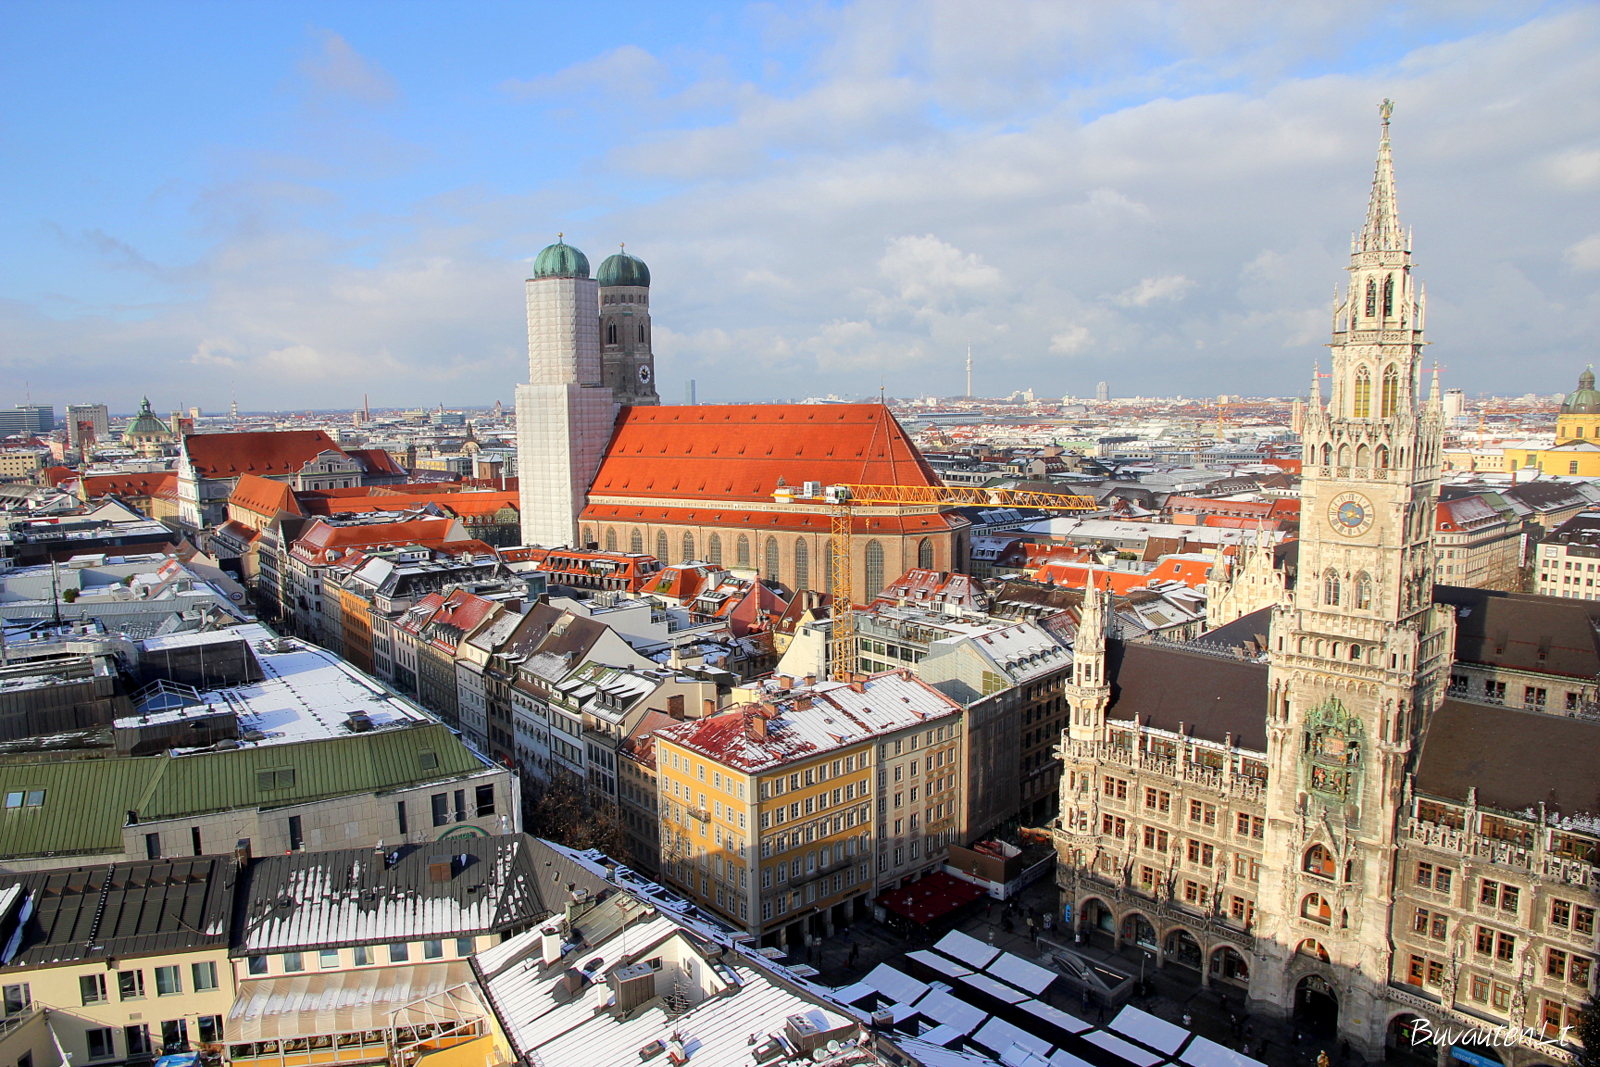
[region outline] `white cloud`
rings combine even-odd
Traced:
[[[1402,218],[1415,226],[1419,276],[1431,292],[1430,331],[1452,379],[1469,390],[1556,391],[1600,327],[1591,271],[1600,266],[1600,8],[1496,9],[1503,25],[1412,33],[1406,21],[1440,17],[1372,2],[1349,5],[1009,5],[1003,12],[946,0],[756,10],[761,38],[680,56],[645,39],[550,69],[484,75],[491,106],[465,102],[504,144],[526,140],[536,158],[557,160],[496,187],[493,179],[449,166],[456,130],[387,143],[407,103],[398,84],[338,35],[326,34],[302,66],[310,97],[394,106],[301,145],[243,144],[208,183],[194,183],[195,227],[207,245],[183,264],[149,251],[135,230],[99,220],[62,223],[93,269],[160,288],[138,299],[90,301],[76,291],[0,299],[0,375],[56,384],[64,397],[95,378],[135,400],[144,387],[269,405],[506,398],[526,373],[521,285],[527,258],[561,229],[597,262],[618,239],[645,258],[655,276],[652,298],[660,390],[670,399],[694,376],[704,398],[962,391],[969,341],[988,391],[1090,392],[1096,380],[1120,392],[1298,392],[1326,337],[1332,286],[1344,278],[1349,232],[1361,224],[1376,145],[1375,103],[1399,101],[1393,126]],[[540,157],[531,120],[546,113],[604,137]],[[1384,38],[1445,42],[1339,68],[1341,50],[1384,26]],[[381,178],[427,162],[406,194]],[[1508,370],[1503,351],[1531,348],[1547,355]],[[731,53],[767,49],[768,71]]]
[[[878,272],[893,285],[900,299],[909,303],[925,305],[991,291],[1002,281],[1000,272],[974,253],[966,253],[928,233],[923,236],[899,236],[890,241],[887,250],[878,262]]]
[[[332,98],[347,98],[371,105],[386,105],[395,102],[400,96],[398,85],[380,66],[359,53],[341,35],[324,29],[316,34],[316,47],[299,63],[298,70],[307,83],[320,93]]]
[[[1569,247],[1564,254],[1565,260],[1575,268],[1582,270],[1591,270],[1600,269],[1600,232],[1588,236]]]
[[[1144,278],[1138,284],[1123,291],[1114,298],[1114,302],[1123,307],[1146,307],[1157,301],[1176,301],[1196,285],[1194,281],[1182,275],[1167,275],[1154,278]]]
[[[1074,325],[1050,337],[1049,352],[1059,355],[1075,355],[1085,350],[1092,340],[1091,334],[1088,328],[1082,325]]]

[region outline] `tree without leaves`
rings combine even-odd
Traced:
[[[627,842],[625,831],[616,807],[609,799],[591,790],[570,776],[558,773],[555,779],[548,783],[524,781],[524,826],[527,832],[575,849],[596,849],[610,856],[620,857],[626,854]]]

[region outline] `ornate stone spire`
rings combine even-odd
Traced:
[[[1392,101],[1385,99],[1381,105],[1382,131],[1374,178],[1365,224],[1357,240],[1357,251],[1406,251],[1408,246],[1406,235],[1399,222],[1392,163],[1389,129],[1393,106]]]

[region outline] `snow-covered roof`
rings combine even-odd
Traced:
[[[200,714],[233,712],[238,715],[242,746],[312,740],[349,735],[351,714],[363,712],[374,730],[435,721],[424,710],[386,689],[327,650],[292,639],[279,639],[257,624],[206,633],[187,633],[149,639],[141,643],[147,652],[193,647],[233,638],[247,640],[265,677],[254,683],[202,692],[198,695],[205,708],[190,707],[122,718],[115,725],[126,728],[164,721],[179,721]]]
[[[714,716],[676,724],[660,730],[656,736],[748,773],[766,770],[799,759],[805,759],[960,713],[962,706],[905,670],[874,675],[861,683],[824,682],[808,687],[776,692],[777,699],[758,705],[745,705]],[[766,718],[764,732],[750,728],[751,715]]]
[[[533,885],[534,872],[523,834],[440,841],[423,846],[383,851],[368,849],[300,853],[262,858],[251,869],[243,929],[235,950],[241,956],[347,945],[450,939],[504,931],[531,923],[546,910]],[[448,868],[448,877],[436,881],[435,867]]]

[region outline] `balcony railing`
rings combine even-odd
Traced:
[[[1494,865],[1526,871],[1550,880],[1581,887],[1600,887],[1600,869],[1589,863],[1543,852],[1446,826],[1409,818],[1403,829],[1403,838],[1414,843],[1454,853]]]
[[[1058,751],[1061,759],[1097,759],[1145,771],[1172,780],[1179,780],[1197,785],[1217,794],[1248,801],[1262,801],[1266,783],[1256,779],[1187,762],[1181,764],[1175,759],[1152,755],[1145,751],[1121,747],[1107,742],[1064,740]]]

